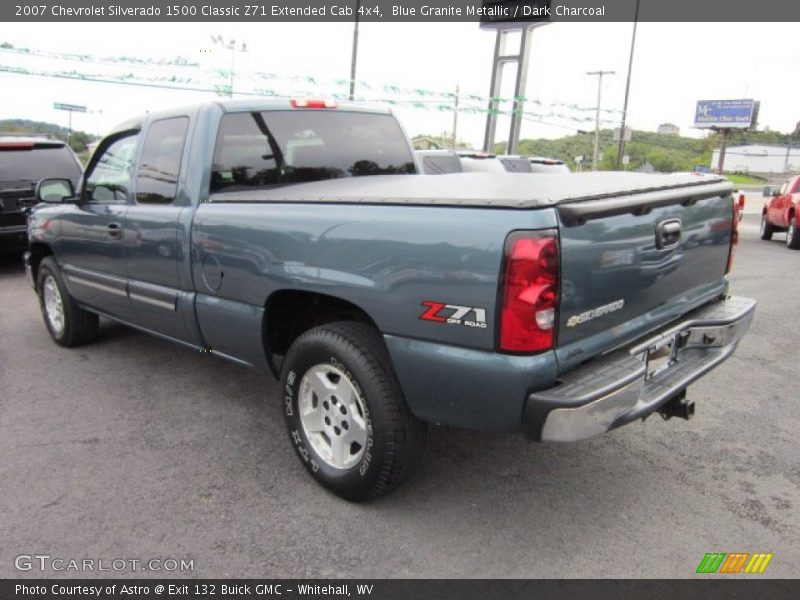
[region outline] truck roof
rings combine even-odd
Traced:
[[[257,189],[219,193],[211,196],[211,202],[313,202],[460,206],[471,207],[533,208],[600,198],[613,198],[650,193],[662,195],[672,190],[682,191],[685,197],[689,187],[692,191],[689,196],[707,197],[730,192],[732,185],[718,175],[663,175],[617,172],[601,172],[543,175],[524,173],[458,173],[435,177],[422,175],[397,175],[354,177],[313,182],[269,189]]]
[[[247,99],[227,100],[217,100],[161,110],[133,117],[117,125],[110,130],[110,134],[118,132],[141,128],[143,123],[148,120],[155,120],[177,116],[181,116],[194,114],[205,108],[212,106],[217,106],[225,113],[279,110],[312,110],[360,112],[378,114],[392,114],[391,108],[367,103],[333,101],[333,107],[323,108],[315,108],[295,107],[291,104],[292,100],[301,99],[293,97],[271,98],[256,97]]]

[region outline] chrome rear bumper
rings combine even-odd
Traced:
[[[574,441],[595,436],[652,413],[684,391],[686,387],[729,357],[751,324],[756,302],[750,298],[731,297],[697,309],[676,323],[632,346],[595,359],[564,375],[556,387],[529,395],[526,405],[524,422],[527,434],[544,441]]]

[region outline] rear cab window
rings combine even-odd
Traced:
[[[223,116],[215,147],[210,188],[211,193],[256,188],[270,188],[329,179],[359,176],[415,173],[413,156],[398,123],[392,115],[334,110],[279,110],[228,114]]]
[[[74,155],[64,144],[57,144],[45,142],[39,143],[17,143],[12,142],[0,144],[0,182],[34,182],[46,178],[68,178],[76,184],[81,175],[81,168]]]

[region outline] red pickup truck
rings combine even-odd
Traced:
[[[773,191],[767,186],[764,190],[764,195],[770,198],[766,201],[762,212],[761,227],[761,239],[770,240],[775,232],[786,231],[786,246],[791,249],[800,249],[800,230],[798,223],[800,196],[800,175],[787,180],[779,190]]]

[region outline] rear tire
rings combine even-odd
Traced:
[[[760,228],[760,238],[767,241],[771,240],[772,236],[774,232],[774,228],[769,222],[766,213],[763,213],[762,216]]]
[[[800,229],[798,229],[796,219],[794,215],[792,215],[789,221],[787,231],[786,244],[788,248],[795,250],[800,249]]]
[[[97,335],[99,320],[98,316],[83,309],[72,299],[64,283],[59,269],[54,259],[49,256],[43,259],[39,266],[37,277],[37,288],[43,317],[48,331],[55,342],[61,346],[72,347],[89,343],[95,340]]]
[[[420,462],[426,441],[427,425],[413,416],[407,407],[381,337],[374,328],[359,322],[341,321],[313,328],[300,336],[290,347],[282,368],[281,387],[284,393],[284,412],[290,439],[302,463],[317,482],[341,497],[351,501],[369,500],[387,494],[406,480]]]

